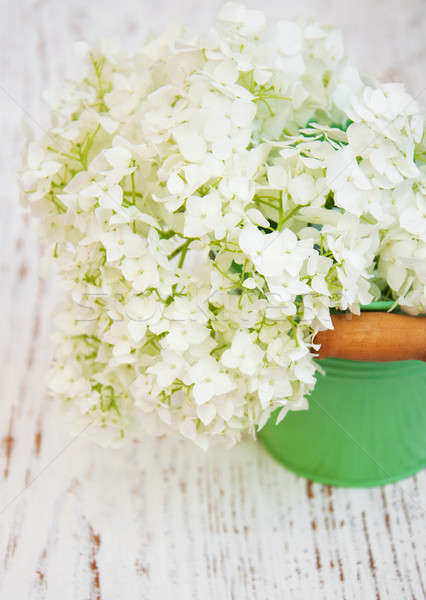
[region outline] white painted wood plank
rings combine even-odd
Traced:
[[[382,489],[364,490],[335,489],[304,481],[280,467],[256,444],[249,440],[233,451],[215,450],[206,455],[189,444],[164,439],[139,443],[121,452],[99,449],[80,436],[73,439],[46,393],[45,379],[50,355],[50,313],[55,297],[55,285],[40,278],[40,247],[19,209],[15,177],[23,144],[22,121],[45,126],[46,114],[40,101],[41,91],[74,71],[71,43],[76,40],[116,34],[133,47],[149,26],[161,27],[167,18],[205,26],[220,2],[122,0],[119,4],[112,0],[21,2],[2,4],[4,18],[0,23],[0,112],[2,140],[0,147],[0,224],[1,230],[0,361],[0,598],[63,600],[93,600],[185,598],[262,599],[422,598],[426,596],[424,576],[426,559],[425,526],[426,473]],[[412,0],[404,5],[396,0],[376,1],[299,0],[296,7],[291,2],[262,2],[264,9],[273,16],[309,11],[322,20],[342,26],[355,61],[375,76],[405,81],[413,93],[421,92],[425,57],[423,34],[425,17],[423,0]]]

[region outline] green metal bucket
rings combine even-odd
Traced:
[[[366,487],[384,485],[408,477],[426,466],[426,364],[420,361],[374,362],[362,362],[331,358],[318,360],[319,366],[325,371],[325,375],[318,374],[316,386],[309,398],[309,410],[289,412],[280,424],[275,424],[278,411],[273,414],[262,430],[258,432],[258,437],[267,450],[284,466],[302,476],[325,484],[350,487]]]

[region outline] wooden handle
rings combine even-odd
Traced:
[[[319,358],[333,357],[359,361],[371,361],[426,360],[426,317],[413,317],[404,315],[379,312],[365,312],[358,316],[351,314],[339,314],[332,317],[334,329],[318,333],[314,340],[315,343],[320,344]]]

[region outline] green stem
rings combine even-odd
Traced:
[[[133,170],[130,177],[131,181],[131,188],[132,202],[134,206],[136,202],[135,179],[134,174],[134,171]],[[133,166],[136,166],[134,162],[133,160]]]
[[[278,211],[279,211],[279,207],[278,207],[272,203],[267,201],[262,198],[259,198],[255,197],[254,200],[254,202],[258,202],[263,204]]]
[[[273,111],[266,100],[263,98],[259,97],[254,100],[254,102],[262,102],[267,108],[269,112],[271,117],[275,116]]]
[[[359,218],[362,220],[368,223],[369,224],[373,224],[374,226],[377,222],[368,217],[364,215],[363,215]]]
[[[278,225],[278,231],[281,231],[284,224],[298,212],[302,206],[301,205],[297,205],[283,217],[280,221]]]
[[[49,146],[48,145],[47,150],[48,150],[66,158],[68,158],[72,160],[79,161],[79,157],[68,153],[56,150],[53,147]]]
[[[223,276],[234,284],[237,283],[233,279],[220,269],[220,267],[215,263],[213,263],[213,267],[220,272]]]
[[[181,252],[181,255],[178,264],[178,268],[181,268],[183,265],[188,249],[191,240],[187,240]]]
[[[51,192],[50,196],[52,201],[60,213],[64,213],[67,211],[67,207],[57,198],[55,196],[53,192]]]
[[[278,211],[278,219],[279,223],[282,221],[283,217],[283,196],[281,191],[280,193],[280,197],[279,201],[280,203]]]
[[[80,161],[85,171],[86,169],[87,171],[88,161],[88,155],[91,148],[94,140],[100,128],[99,124],[91,136],[89,136],[83,144],[83,146],[80,150]]]
[[[230,345],[228,344],[222,344],[222,345],[216,347],[209,353],[211,354],[215,354],[213,353],[219,352],[224,349],[228,347]]]
[[[180,253],[187,249],[189,244],[191,240],[187,239],[186,241],[179,246],[167,256],[168,260],[172,260],[174,258]]]
[[[142,193],[138,192],[131,190],[133,191],[124,191],[123,194],[125,196],[131,196],[133,199],[133,196],[139,198],[143,198],[143,197]]]

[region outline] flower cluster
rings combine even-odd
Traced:
[[[426,146],[422,111],[401,85],[367,82],[347,60],[339,32],[310,22],[281,21],[268,25],[263,14],[230,2],[221,9],[215,27],[203,36],[172,27],[130,55],[109,42],[90,49],[81,43],[78,48],[88,64],[85,77],[48,94],[54,117],[53,127],[41,139],[30,144],[21,180],[25,202],[40,219],[41,236],[50,242],[50,252],[65,286],[64,301],[56,316],[56,351],[50,385],[79,425],[90,422],[99,442],[110,446],[150,433],[177,433],[203,448],[220,440],[232,446],[246,430],[254,434],[279,407],[281,419],[287,411],[307,408],[306,396],[315,385],[314,338],[317,332],[331,327],[331,309],[359,312],[361,305],[379,299],[392,299],[413,312],[425,310],[426,260]]]

